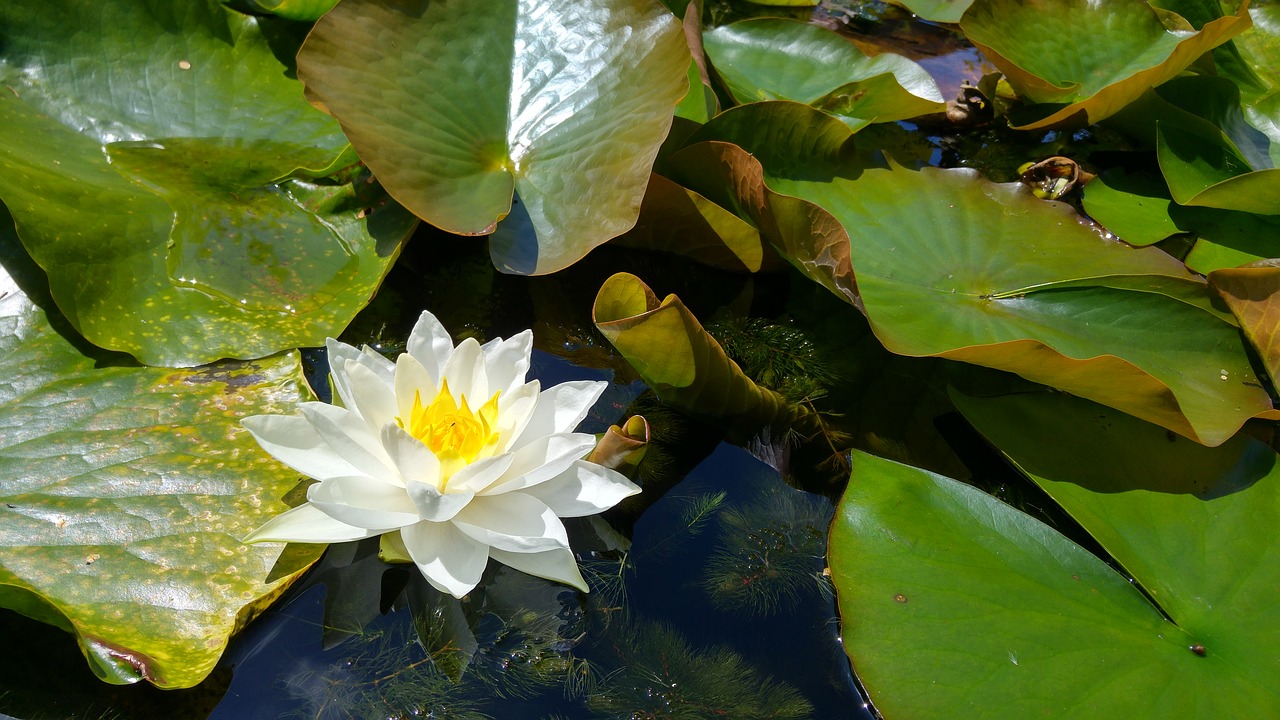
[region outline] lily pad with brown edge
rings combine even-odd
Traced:
[[[1133,582],[1047,525],[971,487],[931,473],[859,453],[830,537],[829,558],[841,610],[844,645],[874,704],[888,717],[949,717],[969,714],[978,695],[990,718],[1075,718],[1084,706],[1099,717],[1206,717],[1267,716],[1280,712],[1272,638],[1277,634],[1277,545],[1274,524],[1280,478],[1276,454],[1260,442],[1239,435],[1216,449],[1169,437],[1164,429],[1072,396],[1056,393],[1028,393],[985,399],[954,397],[967,419],[1057,501],[1134,578]]]
[[[0,596],[0,606],[67,630],[79,645],[95,675],[116,685],[144,680],[166,689],[195,686],[213,670],[231,635],[264,609],[319,556],[321,546],[245,545],[240,539],[271,517],[289,508],[283,500],[300,485],[298,475],[265,455],[238,422],[250,414],[287,414],[311,397],[296,353],[181,370],[138,367],[83,342],[52,308],[42,274],[28,260],[8,230],[0,238],[0,316],[5,330],[0,334]]]
[[[169,3],[123,0],[106,12],[89,0],[64,0],[54,3],[5,3],[0,10],[5,39],[0,55],[0,122],[7,134],[0,152],[0,197],[11,209],[24,245],[49,275],[54,300],[78,331],[98,346],[130,353],[148,365],[191,366],[226,357],[255,358],[293,347],[322,344],[326,336],[336,335],[370,299],[416,221],[359,172],[322,180],[355,160],[337,123],[308,105],[291,73],[292,48],[301,40],[288,22],[239,14],[212,0],[179,0]]]
[[[961,19],[960,28],[973,44],[1002,71],[1013,88],[1027,101],[1041,107],[1024,108],[1024,115],[1010,120],[1020,129],[1087,126],[1114,114],[1149,89],[1177,76],[1200,56],[1249,28],[1248,2],[1241,2],[1234,14],[1212,20],[1197,28],[1180,15],[1143,0],[1118,0],[1104,4],[1082,0],[1034,4],[1010,0],[975,0]]]
[[[395,198],[420,217],[447,231],[467,235],[493,234],[489,247],[496,267],[512,274],[544,274],[567,267],[597,246],[633,227],[656,153],[671,124],[674,106],[686,95],[690,56],[680,21],[653,0],[606,0],[592,4],[563,0],[533,4],[508,0],[480,3],[463,0],[406,1],[346,0],[317,22],[298,56],[299,74],[312,101],[335,116],[364,161]]]
[[[797,419],[809,414],[807,410],[788,401],[773,391],[759,386],[744,374],[739,367],[675,295],[659,300],[649,287],[632,274],[617,273],[604,282],[597,295],[593,309],[593,320],[597,328],[631,364],[644,382],[663,400],[724,423],[732,434],[749,437],[767,424],[785,428]]]
[[[815,264],[814,279],[828,288],[853,287],[877,337],[891,352],[913,356],[938,356],[995,368],[1121,409],[1209,445],[1220,444],[1250,418],[1274,413],[1268,394],[1258,386],[1237,328],[1188,298],[1207,298],[1208,288],[1175,259],[1154,248],[1135,248],[1104,238],[1066,205],[1038,200],[1018,183],[994,185],[973,171],[868,167],[832,154],[819,140],[824,121],[817,112],[799,105],[812,121],[773,124],[769,108],[759,104],[725,111],[694,138],[722,136],[758,159],[766,186],[763,204],[795,205],[798,199],[829,214],[847,234],[851,277],[832,279],[826,238],[807,251],[802,244],[777,249],[800,268]],[[747,182],[729,186],[751,191],[740,205],[748,208],[760,192]],[[1146,287],[1134,277],[1151,276]],[[1159,289],[1166,285],[1179,288],[1166,294]]]
[[[1280,377],[1280,260],[1266,259],[1241,267],[1218,269],[1209,273],[1208,280],[1234,314],[1244,333],[1258,354],[1274,385]]]
[[[838,117],[855,130],[874,122],[890,122],[945,111],[945,104],[939,88],[927,71],[907,58],[889,53],[868,57],[852,43],[833,32],[820,26],[775,18],[757,18],[719,27],[704,34],[704,43],[715,70],[739,104],[769,100],[791,100],[808,104]]]

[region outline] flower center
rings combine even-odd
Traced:
[[[499,393],[495,393],[478,411],[471,411],[464,396],[456,400],[450,391],[446,380],[430,405],[423,406],[420,393],[416,392],[407,426],[404,419],[396,418],[399,425],[431,450],[441,463],[441,491],[451,475],[480,457],[491,454],[498,441],[497,422]]]

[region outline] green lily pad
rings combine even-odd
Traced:
[[[358,152],[395,198],[424,220],[451,232],[473,235],[492,233],[498,221],[514,213],[490,244],[495,265],[508,273],[539,274],[561,269],[633,225],[657,150],[668,130],[676,103],[686,94],[690,59],[680,22],[660,4],[646,0],[609,0],[588,6],[572,0],[539,3],[536,9],[514,0],[385,3],[381,0],[346,0],[317,22],[298,56],[299,72],[309,96],[339,119]]]
[[[742,147],[742,167],[760,164],[768,194],[741,181],[728,185],[743,195],[736,207],[790,208],[799,200],[827,211],[848,236],[851,277],[836,280],[837,256],[826,247],[833,235],[821,232],[807,250],[801,232],[788,233],[793,243],[778,247],[780,253],[838,295],[855,284],[860,302],[878,338],[891,352],[914,356],[940,356],[1004,370],[1118,408],[1210,445],[1221,443],[1250,418],[1272,410],[1270,398],[1256,383],[1238,329],[1208,308],[1208,289],[1176,260],[1153,248],[1136,249],[1102,237],[1067,206],[1038,200],[1020,184],[991,184],[973,171],[865,167],[842,157],[845,147],[818,116],[807,123],[775,124],[766,103],[726,110],[693,139],[722,135]]]
[[[833,32],[819,26],[776,18],[759,18],[721,26],[705,34],[704,43],[715,68],[739,104],[769,100],[792,100],[808,104],[840,118],[855,130],[874,122],[888,122],[944,111],[946,106],[938,86],[928,72],[912,61],[889,52],[868,58],[854,45]]]
[[[1157,158],[1174,200],[1183,205],[1209,207],[1266,215],[1280,215],[1280,168],[1254,170],[1229,140],[1219,132],[1212,136],[1197,135],[1172,126],[1160,128],[1157,143]]]
[[[129,0],[114,4],[106,25],[97,3],[82,0],[56,5],[21,3],[0,6],[5,42],[0,51],[0,81],[12,90],[0,95],[0,122],[9,134],[0,151],[0,198],[10,207],[24,245],[49,275],[53,296],[68,319],[90,341],[154,365],[191,366],[224,357],[253,358],[302,345],[316,345],[340,331],[369,299],[416,221],[361,176],[350,173],[345,183],[318,179],[353,161],[337,123],[309,106],[278,53],[288,54],[291,40],[282,21],[249,18],[203,0],[163,3]]]
[[[337,4],[338,0],[247,0],[255,8],[291,20],[307,22],[313,22],[329,11]]]
[[[1217,269],[1235,267],[1280,254],[1280,218],[1219,209],[1181,206],[1173,202],[1164,181],[1155,176],[1127,173],[1121,170],[1105,172],[1085,186],[1083,201],[1085,210],[1098,222],[1130,244],[1148,245],[1179,233],[1190,233],[1196,240],[1184,261],[1188,268],[1204,275]]]
[[[1280,628],[1280,607],[1275,602],[1280,552],[1272,519],[1279,506],[1280,475],[1274,451],[1254,440],[1238,436],[1217,449],[1169,438],[1163,429],[1067,395],[1036,393],[982,400],[955,398],[967,418],[1057,500],[1132,575],[1151,600],[1117,572],[1046,525],[970,487],[930,473],[861,454],[854,457],[853,479],[839,508],[830,543],[829,557],[843,618],[845,647],[874,701],[887,717],[963,717],[980,701],[986,718],[1076,718],[1084,708],[1097,717],[1266,717],[1280,712],[1280,692],[1273,648]]]
[[[597,328],[619,351],[660,398],[727,424],[731,431],[740,431],[748,438],[765,425],[775,423],[784,428],[807,411],[748,378],[674,294],[659,302],[650,288],[634,275],[619,273],[609,278],[600,289],[593,308],[593,320]]]
[[[889,0],[894,4],[905,8],[920,18],[931,22],[948,23],[958,23],[966,10],[972,4],[973,0]]]
[[[959,23],[963,32],[1002,72],[1021,97],[1045,107],[1028,109],[1029,116],[1016,125],[1021,129],[1089,125],[1114,114],[1149,89],[1177,76],[1200,56],[1248,28],[1247,2],[1242,2],[1234,15],[1214,19],[1195,29],[1184,17],[1143,0],[1116,0],[1105,4],[1083,0],[1031,4],[1010,0],[975,0]]]
[[[299,484],[298,475],[262,453],[238,421],[247,415],[292,412],[299,402],[311,399],[296,352],[251,362],[226,362],[186,371],[133,367],[82,342],[58,314],[47,315],[44,281],[7,230],[0,239],[0,312],[4,329],[0,336],[0,438],[0,605],[72,632],[95,673],[107,682],[122,684],[143,680],[168,688],[194,686],[213,670],[230,636],[275,599],[319,554],[319,546],[244,545],[240,538],[287,507],[281,499]]]

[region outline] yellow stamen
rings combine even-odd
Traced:
[[[498,392],[476,412],[469,408],[465,395],[457,401],[450,391],[446,379],[430,405],[423,406],[420,392],[416,392],[407,424],[403,418],[396,418],[399,425],[431,450],[441,463],[441,482],[439,490],[443,492],[448,479],[457,471],[481,457],[490,455],[498,442],[497,422],[498,410]]]

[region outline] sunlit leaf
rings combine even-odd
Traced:
[[[764,104],[725,111],[695,138],[722,133],[742,146],[741,166],[761,163],[768,193],[744,182],[729,185],[743,195],[738,207],[794,207],[798,198],[831,214],[848,235],[852,278],[833,279],[829,235],[818,234],[818,244],[807,251],[800,240],[778,250],[802,269],[813,267],[811,277],[833,290],[853,286],[879,340],[894,353],[915,356],[940,356],[1004,370],[1121,409],[1211,445],[1223,442],[1249,418],[1271,410],[1270,398],[1256,383],[1237,329],[1206,308],[1208,290],[1171,257],[1155,249],[1135,249],[1102,237],[1066,206],[1038,200],[1019,184],[991,184],[974,171],[864,167],[839,157],[843,147],[821,132],[822,123],[776,125]],[[1202,302],[1185,302],[1196,294]]]
[[[422,218],[449,232],[474,235],[492,232],[499,220],[512,215],[490,242],[495,265],[508,272],[537,275],[561,269],[633,225],[656,152],[671,123],[672,109],[686,93],[690,58],[680,23],[663,6],[650,0],[607,0],[603,2],[504,0],[484,3],[450,0],[387,3],[382,0],[346,0],[318,21],[298,56],[299,73],[312,100],[336,116],[362,158],[396,199]]]
[[[987,400],[957,399],[966,416],[1068,510],[1135,579],[1151,600],[1110,567],[1046,525],[974,489],[940,476],[858,453],[851,481],[833,526],[829,555],[843,618],[845,646],[873,700],[887,717],[957,717],[969,715],[978,697],[988,718],[1075,718],[1083,708],[1100,717],[1201,717],[1266,716],[1280,711],[1272,647],[1280,624],[1275,601],[1279,547],[1272,521],[1278,504],[1276,454],[1257,441],[1239,437],[1216,449],[1170,438],[1163,429],[1063,394],[1025,394]]]
[[[1209,282],[1218,292],[1235,315],[1244,333],[1256,350],[1273,382],[1280,378],[1280,260],[1267,260],[1250,266],[1214,270],[1209,275]]]
[[[932,77],[920,66],[906,58],[889,53],[867,58],[855,45],[831,31],[815,25],[774,18],[760,18],[722,26],[705,34],[704,42],[716,70],[739,103],[786,99],[809,104],[844,120],[854,130],[876,121],[887,122],[940,112],[945,109],[942,95]]]
[[[1174,200],[1183,205],[1209,207],[1268,215],[1280,215],[1280,168],[1253,170],[1228,139],[1218,133],[1214,136],[1193,135],[1175,127],[1161,127],[1156,154]]]
[[[300,345],[314,345],[339,332],[369,299],[414,224],[412,218],[362,177],[348,176],[347,184],[314,181],[353,160],[338,124],[304,102],[299,84],[288,77],[295,38],[282,21],[249,18],[209,0],[182,0],[170,3],[123,0],[106,12],[90,0],[67,0],[57,3],[4,3],[0,12],[5,41],[0,51],[0,125],[7,131],[0,153],[0,197],[11,209],[24,244],[50,276],[54,298],[75,327],[96,345],[129,352],[150,365],[194,365],[224,357],[253,358]]]
[[[1184,17],[1143,0],[1116,0],[1105,4],[1084,0],[1032,4],[1011,0],[975,0],[959,23],[963,32],[1002,72],[1021,97],[1044,108],[1031,108],[1016,124],[1023,129],[1093,124],[1115,113],[1147,90],[1178,75],[1201,55],[1250,27],[1246,1],[1240,3],[1235,15],[1215,19],[1196,29]]]
[[[933,22],[946,23],[957,23],[974,0],[889,0],[894,4],[904,7],[922,19]]]
[[[240,540],[261,523],[288,508],[281,499],[298,485],[299,476],[262,453],[238,420],[252,414],[289,412],[310,396],[295,353],[247,363],[223,363],[189,371],[131,367],[115,358],[85,356],[61,316],[45,316],[43,293],[43,277],[26,266],[13,237],[5,237],[0,282],[0,378],[0,605],[73,632],[95,674],[112,684],[145,680],[163,687],[190,687],[212,671],[230,635],[271,602],[320,553],[317,546],[245,545]]]
[[[330,10],[337,4],[338,0],[247,0],[251,5],[257,9],[291,20],[309,22],[316,20]]]

